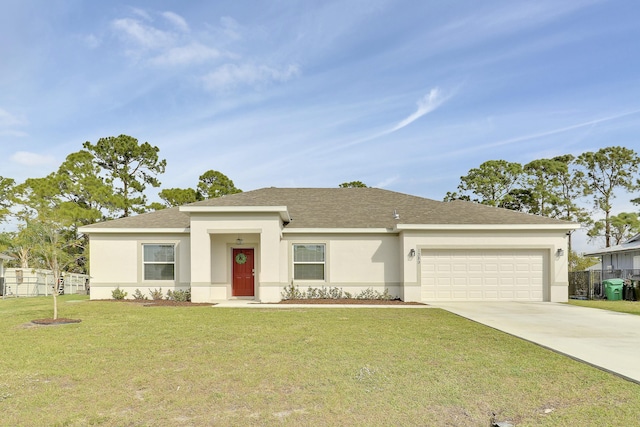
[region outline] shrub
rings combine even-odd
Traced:
[[[288,286],[286,286],[281,294],[283,300],[303,299],[304,298],[304,294],[299,290],[297,286],[294,286],[293,282]]]
[[[355,299],[364,300],[385,300],[387,301],[395,298],[389,294],[386,288],[382,294],[378,291],[368,288],[358,294],[356,294]]]
[[[146,295],[142,293],[139,289],[136,289],[133,295],[132,295],[135,300],[146,300],[148,299]]]
[[[163,299],[163,295],[162,288],[158,289],[154,289],[154,290],[149,289],[149,292],[152,300],[161,300]]]
[[[283,300],[304,299],[349,299],[353,298],[363,300],[385,300],[387,301],[395,299],[386,288],[382,293],[371,288],[368,288],[354,295],[352,293],[344,291],[342,288],[334,287],[324,288],[326,287],[316,288],[310,287],[305,291],[300,291],[298,287],[292,283],[288,286],[287,286],[281,294]]]
[[[167,300],[170,300],[178,302],[189,302],[191,301],[191,297],[190,290],[178,290],[174,291],[168,290],[167,293]]]
[[[118,285],[118,287],[114,290],[112,291],[112,295],[113,299],[120,300],[124,299],[128,294],[127,292],[121,290]]]

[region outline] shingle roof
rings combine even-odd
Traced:
[[[175,207],[129,217],[106,221],[93,224],[83,227],[90,229],[99,229],[108,228],[112,229],[121,228],[125,229],[130,228],[168,228],[185,229],[190,226],[190,219],[188,214],[179,211],[179,207]]]
[[[231,207],[286,206],[292,219],[286,228],[392,228],[397,224],[439,224],[443,225],[466,224],[498,224],[557,225],[564,224],[571,228],[572,223],[463,201],[443,202],[376,188],[275,188],[271,187],[193,203],[186,206],[193,207]],[[186,228],[189,224],[189,215],[174,208],[92,225],[85,228]],[[394,210],[398,213],[399,219],[393,219]]]
[[[588,252],[584,254],[590,256],[597,255],[603,255],[607,254],[624,252],[633,251],[640,251],[640,234],[635,235],[621,244]]]

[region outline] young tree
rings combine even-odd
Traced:
[[[72,258],[65,249],[67,243],[63,237],[61,231],[65,226],[53,212],[50,212],[51,216],[43,217],[30,221],[27,227],[30,228],[30,232],[36,237],[36,244],[33,250],[41,259],[45,268],[53,272],[54,280],[54,284],[52,292],[54,305],[53,310],[53,319],[58,319],[58,312],[57,297],[59,294],[59,283],[62,276],[62,272],[71,261],[72,263]]]
[[[127,217],[134,212],[144,212],[146,208],[146,197],[144,193],[146,186],[159,187],[160,183],[156,176],[165,172],[166,160],[160,160],[158,156],[159,148],[151,145],[147,142],[140,144],[137,139],[126,135],[115,137],[100,138],[95,145],[88,141],[84,143],[83,147],[94,155],[96,164],[107,173],[106,182],[116,188],[111,204],[118,210],[123,212],[121,216]]]
[[[568,263],[568,267],[570,272],[583,271],[592,266],[600,262],[599,258],[595,257],[590,257],[579,254],[572,250],[569,252]]]
[[[522,176],[522,166],[518,163],[514,163],[503,160],[490,160],[481,164],[479,168],[474,168],[469,171],[467,175],[461,177],[461,182],[458,187],[459,191],[472,193],[479,198],[474,200],[486,205],[495,206],[507,205],[514,200],[510,192],[516,188]]]
[[[618,146],[601,148],[596,152],[586,152],[579,156],[576,163],[584,168],[586,173],[583,187],[585,194],[592,195],[594,207],[604,213],[604,234],[606,247],[610,247],[612,234],[611,219],[612,201],[615,197],[615,190],[622,189],[633,191],[638,188],[638,184],[634,182],[634,176],[638,170],[640,158],[634,150]]]
[[[235,194],[243,191],[237,188],[236,188],[232,180],[222,173],[214,170],[210,170],[199,176],[199,182],[196,189],[203,199],[217,198],[226,195]]]

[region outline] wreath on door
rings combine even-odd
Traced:
[[[243,253],[239,253],[235,256],[235,260],[237,264],[245,264],[247,259],[246,255]]]

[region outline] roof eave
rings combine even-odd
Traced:
[[[149,234],[157,233],[166,234],[190,234],[190,228],[113,228],[81,227],[78,231],[84,234],[120,234],[124,233]]]
[[[623,248],[614,248],[612,247],[590,252],[585,252],[584,255],[589,256],[597,256],[627,252],[640,251],[640,245],[636,246]]]
[[[282,234],[371,234],[390,233],[397,234],[397,231],[391,228],[285,228]]]
[[[568,224],[396,224],[396,230],[401,231],[409,231],[413,230],[417,231],[424,230],[557,230],[568,231],[582,228],[579,224],[566,223]]]
[[[291,222],[292,219],[288,211],[287,206],[197,206],[187,205],[179,208],[180,212],[193,213],[279,213],[281,218],[285,222]]]

